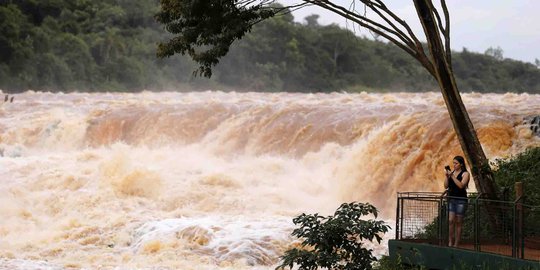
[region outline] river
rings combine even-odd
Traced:
[[[214,91],[183,93],[174,92],[126,94],[45,93],[29,91],[15,96],[14,102],[0,104],[0,269],[273,269],[283,251],[295,243],[290,234],[293,228],[292,218],[302,212],[330,214],[342,203],[355,200],[374,204],[392,228],[397,191],[442,191],[443,169],[461,151],[440,93],[331,94],[259,93],[227,93]],[[520,94],[472,94],[462,96],[489,159],[509,157],[531,146],[540,146],[540,141],[523,122],[524,117],[540,113],[540,95]],[[385,244],[371,246],[378,255],[386,252]]]

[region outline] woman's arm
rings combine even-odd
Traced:
[[[450,172],[445,170],[445,174],[444,187],[446,189],[448,188],[449,182]]]
[[[451,179],[452,177],[452,181],[461,189],[465,189],[463,188],[467,187],[468,183],[470,179],[469,173],[468,172],[464,172],[462,175],[462,181],[459,181],[456,177],[456,176],[452,174]]]

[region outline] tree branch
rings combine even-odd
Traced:
[[[451,57],[449,27],[449,15],[448,10],[446,6],[445,0],[441,0],[441,3],[445,17],[445,25],[444,27],[440,16],[439,13],[431,1],[429,1],[430,7],[430,8],[433,12],[435,16],[437,21],[437,25],[445,39],[445,48],[444,46],[445,53],[445,57],[447,61],[450,65],[451,67]]]
[[[443,25],[442,26],[442,21],[440,16],[437,10],[432,5],[431,8],[435,16],[437,23],[437,25],[439,29],[443,34],[445,33],[445,29]]]
[[[435,71],[427,67],[429,61],[430,62],[428,57],[425,53],[424,48],[421,42],[416,36],[408,24],[402,19],[389,9],[386,6],[381,0],[374,0],[375,2],[370,1],[372,0],[359,0],[364,3],[368,2],[379,7],[383,11],[389,15],[406,29],[410,37],[414,42],[416,46],[415,50],[419,56],[417,58],[418,60],[423,59],[421,62],[430,72],[430,73]],[[430,63],[429,66],[433,66]],[[426,62],[424,63],[422,61]]]
[[[352,12],[340,6],[334,4],[327,0],[303,0],[335,13],[364,27],[382,36],[394,44],[419,61],[428,71],[431,75],[436,76],[435,70],[433,64],[425,54],[422,46],[418,47],[410,47],[406,44],[404,44],[391,35],[392,34],[399,37],[399,34],[395,31],[385,26],[375,22],[361,15]]]
[[[412,30],[408,24],[398,16],[386,7],[386,5],[380,0],[375,0],[375,3],[372,4],[378,4],[378,5],[381,9],[382,10],[389,15],[406,29],[411,39],[413,39],[416,45],[419,50],[421,47],[423,52],[423,47],[421,43]],[[362,0],[363,2],[367,1],[371,1],[369,0]]]
[[[306,2],[310,2],[314,4],[343,16],[381,35],[385,37],[390,37],[392,42],[400,45],[409,50],[413,51],[413,49],[409,47],[403,37],[397,32],[362,15],[352,12],[341,6],[334,4],[327,0],[305,0]],[[404,42],[404,44],[387,35],[383,31],[379,30],[381,29],[385,31],[394,35]],[[365,21],[365,23],[361,23],[361,21]]]
[[[409,37],[400,29],[389,19],[376,7],[372,5],[364,4],[376,13],[393,28],[396,33],[400,35],[397,36],[408,45],[407,46],[414,48],[414,44],[413,40]]]
[[[452,69],[451,58],[450,36],[450,18],[448,9],[445,0],[441,0],[441,5],[444,13],[446,26],[445,29],[446,30],[444,34],[445,39],[445,43],[446,57],[450,68]]]

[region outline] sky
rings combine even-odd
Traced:
[[[453,51],[461,51],[464,47],[471,51],[483,53],[490,47],[503,49],[503,57],[534,63],[536,59],[540,59],[540,0],[447,0],[446,2],[450,13],[451,47]],[[418,21],[412,0],[385,0],[386,5],[402,18],[410,25],[421,40],[425,41],[421,26]],[[324,25],[334,23],[352,30],[353,26],[351,22],[337,15],[317,7],[313,6],[300,9],[293,13],[296,21],[302,22],[305,17],[312,14],[320,14],[319,23]],[[335,3],[348,8],[353,0],[331,0]],[[355,27],[355,32],[359,35],[371,36],[369,31]],[[368,11],[368,15],[375,18],[376,14]],[[437,0],[433,0],[434,4],[440,2]],[[357,9],[362,5],[357,3]],[[287,1],[282,1],[285,5]]]

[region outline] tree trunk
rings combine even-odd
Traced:
[[[490,199],[497,199],[493,175],[474,128],[462,101],[454,78],[453,72],[448,62],[438,28],[433,16],[431,0],[414,0],[417,12],[425,32],[437,79],[456,133],[465,156],[469,164],[474,181],[478,192]]]

